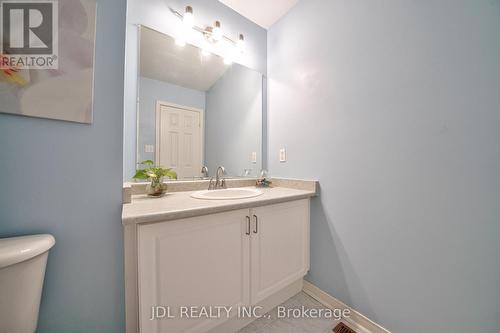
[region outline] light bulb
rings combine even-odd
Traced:
[[[193,10],[191,6],[187,6],[183,17],[183,23],[186,28],[192,28],[194,24],[194,19]]]
[[[176,38],[175,43],[177,46],[184,47],[186,45],[186,41],[182,38]]]
[[[221,25],[219,21],[216,21],[212,33],[212,37],[215,41],[219,41],[222,39],[223,35],[222,28],[221,30]]]
[[[211,55],[211,54],[206,48],[202,48],[201,54],[205,57],[207,57]]]
[[[237,42],[237,48],[238,48],[240,52],[244,52],[245,50],[245,42],[243,34],[241,34],[240,33],[239,38]]]

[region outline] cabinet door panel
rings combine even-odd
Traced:
[[[251,262],[251,304],[256,304],[291,283],[303,277],[309,269],[309,199],[284,203],[251,209],[252,217]],[[255,229],[255,219],[258,219],[258,228]]]
[[[140,323],[141,333],[164,332],[204,332],[226,320],[224,316],[220,319],[180,319],[179,308],[186,306],[241,306],[249,304],[249,237],[245,234],[247,230],[246,218],[249,210],[240,210],[230,212],[140,226],[138,233]],[[170,307],[171,314],[177,318],[171,319],[151,320],[151,307],[157,305]]]

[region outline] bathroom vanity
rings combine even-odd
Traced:
[[[274,179],[272,188],[257,189],[261,194],[252,198],[212,200],[194,198],[201,192],[186,189],[202,189],[208,182],[189,182],[180,187],[183,191],[167,193],[163,198],[153,199],[141,194],[132,195],[130,202],[123,205],[123,218],[125,249],[126,317],[127,333],[180,332],[233,332],[255,320],[248,311],[254,311],[254,315],[261,315],[302,290],[302,279],[309,269],[309,201],[316,193],[316,181],[291,181]],[[251,189],[248,185],[255,181],[228,181],[229,187],[236,186]]]
[[[126,333],[234,332],[301,291],[303,277],[309,269],[309,199],[316,194],[316,182],[272,178],[272,188],[255,189],[256,179],[247,177],[266,176],[263,154],[266,143],[262,136],[266,81],[264,74],[236,63],[230,64],[216,53],[207,57],[201,48],[191,45],[178,46],[173,37],[144,26],[138,26],[140,63],[138,63],[137,118],[135,147],[124,145],[124,150],[137,157],[126,161],[124,179],[128,180],[141,174],[149,174],[145,169],[154,165],[175,172],[178,181],[168,181],[168,193],[159,199],[146,196],[146,184],[125,185],[123,215],[125,257]]]

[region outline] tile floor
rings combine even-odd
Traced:
[[[277,308],[275,308],[269,312],[269,318],[266,316],[256,320],[239,331],[237,333],[323,333],[332,332],[333,327],[339,323],[333,319],[327,319],[323,318],[319,319],[305,318],[278,318],[278,312]],[[281,305],[291,309],[298,308],[302,306],[306,308],[325,309],[323,305],[303,292],[302,292],[291,298]]]

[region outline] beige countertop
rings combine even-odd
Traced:
[[[132,195],[132,202],[123,205],[122,218],[123,225],[158,222],[216,213],[239,209],[261,206],[312,197],[316,195],[316,192],[309,189],[298,189],[283,187],[274,187],[270,188],[260,188],[264,193],[256,197],[243,199],[221,200],[211,200],[195,199],[190,196],[194,191],[178,192],[171,192],[160,198],[152,198],[145,195]]]

